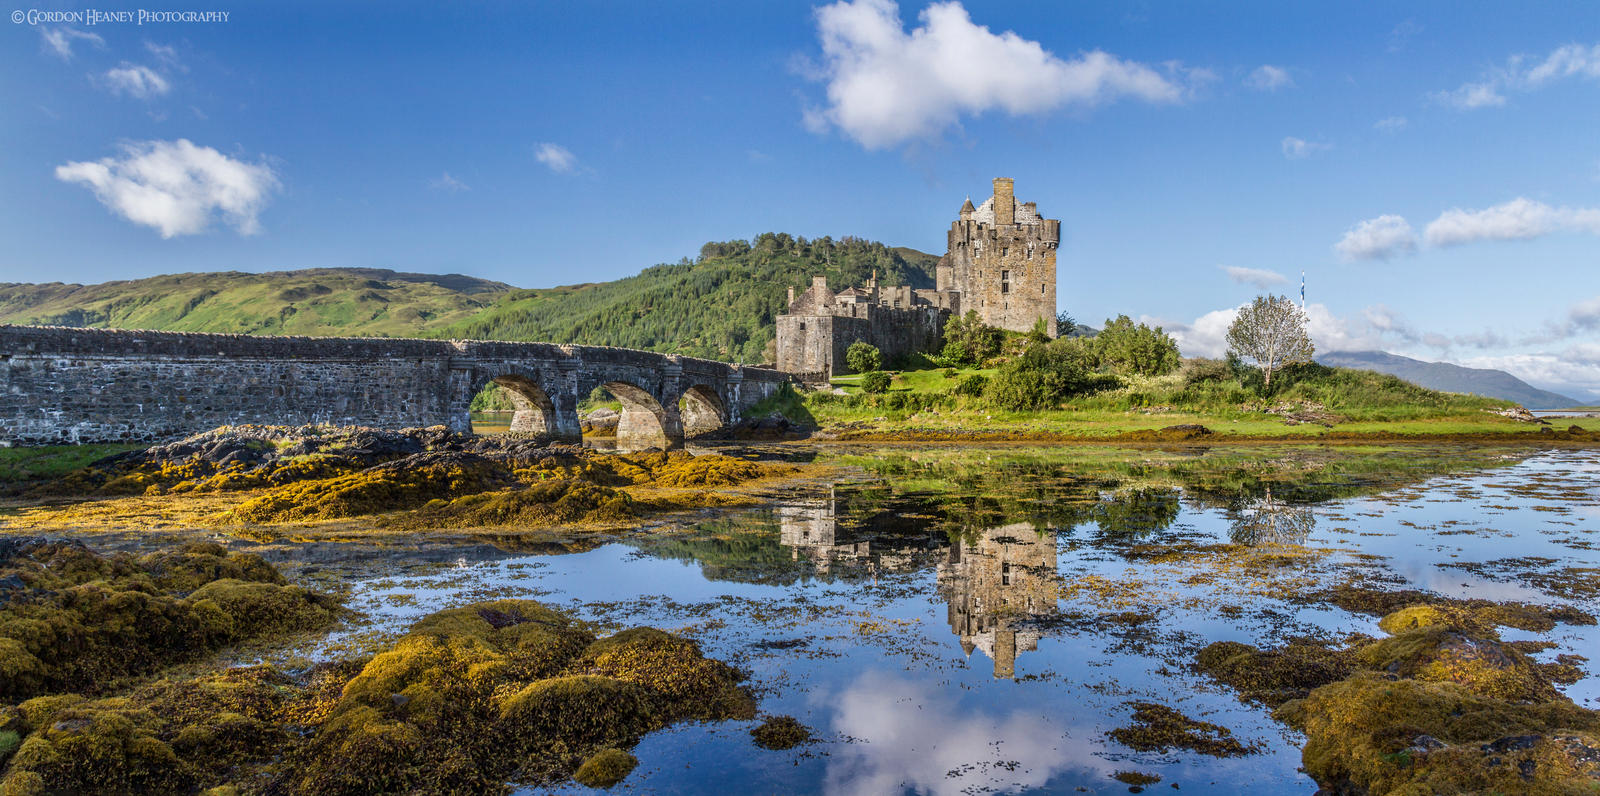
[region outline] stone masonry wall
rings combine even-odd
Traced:
[[[285,424],[320,423],[398,427],[442,424],[465,430],[466,401],[491,379],[510,372],[532,378],[558,407],[570,410],[591,385],[610,383],[631,387],[637,403],[659,417],[664,447],[681,441],[681,428],[673,435],[679,397],[692,388],[714,400],[725,422],[737,422],[743,409],[774,393],[790,377],[774,371],[618,348],[522,343],[366,338],[266,337],[0,325],[0,445],[165,440],[227,424],[262,423]],[[550,423],[549,428],[576,431],[575,416],[570,423]]]

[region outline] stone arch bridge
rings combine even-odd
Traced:
[[[511,430],[540,432],[562,441],[580,440],[577,402],[596,387],[604,387],[623,403],[617,443],[624,448],[679,447],[686,437],[738,422],[751,406],[778,391],[791,377],[774,370],[620,348],[532,343],[375,338],[278,337],[0,325],[0,444],[19,445],[102,442],[156,442],[223,425],[251,423],[289,424],[320,423],[393,427],[443,425],[462,432],[470,430],[469,402],[490,381],[507,388],[516,407]]]

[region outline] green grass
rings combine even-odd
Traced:
[[[1119,388],[1074,397],[1053,411],[1005,411],[980,398],[955,396],[951,391],[960,380],[976,372],[992,377],[994,370],[936,368],[895,373],[889,392],[878,397],[861,394],[858,375],[836,377],[832,383],[848,395],[815,393],[804,396],[803,407],[818,427],[849,425],[869,434],[918,431],[1048,437],[1099,438],[1184,424],[1201,424],[1215,432],[1246,437],[1280,437],[1314,439],[1332,433],[1386,435],[1461,435],[1537,433],[1541,427],[1494,415],[1490,411],[1512,405],[1507,401],[1428,390],[1373,371],[1315,368],[1278,380],[1282,387],[1264,399],[1258,389],[1231,379],[1206,378],[1197,370],[1204,365],[1193,361],[1167,377],[1127,377]],[[1331,428],[1313,424],[1292,424],[1263,410],[1284,403],[1299,407],[1315,405],[1336,416]],[[1553,419],[1556,431],[1575,424],[1588,430],[1600,429],[1600,418]]]
[[[105,456],[146,447],[134,444],[86,444],[13,448],[0,448],[0,483],[30,481],[58,476],[87,465]]]

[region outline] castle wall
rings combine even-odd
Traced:
[[[826,314],[786,314],[777,317],[777,369],[789,373],[821,372],[830,377],[846,372],[846,350],[855,341],[863,341],[878,347],[886,365],[898,357],[909,353],[934,351],[942,342],[944,324],[949,312],[938,307],[920,306],[902,309],[876,304],[837,304]]]

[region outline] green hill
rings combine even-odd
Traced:
[[[379,269],[318,269],[256,274],[229,272],[172,275],[91,285],[45,284],[0,284],[0,323],[35,324],[253,334],[446,337],[614,345],[731,361],[770,362],[774,316],[783,310],[786,287],[807,285],[812,274],[825,274],[834,286],[861,284],[876,271],[881,283],[933,287],[934,255],[852,238],[811,240],[767,232],[753,241],[708,242],[697,259],[650,267],[635,276],[607,282],[528,290],[466,276],[408,274]]]
[[[227,333],[374,336],[425,336],[429,331],[473,315],[512,287],[506,284],[457,275],[406,274],[382,269],[314,269],[256,274],[233,272],[179,274],[90,285],[60,284],[0,284],[0,322],[13,323]]]
[[[833,286],[860,285],[876,271],[881,283],[932,287],[936,255],[850,238],[839,241],[824,238],[814,241],[769,232],[754,240],[705,244],[698,260],[655,266],[621,280],[548,289],[512,291],[497,298],[491,307],[442,330],[449,337],[585,343],[645,349],[728,361],[771,362],[775,317],[785,306],[787,287],[808,285],[812,274],[824,274]]]

